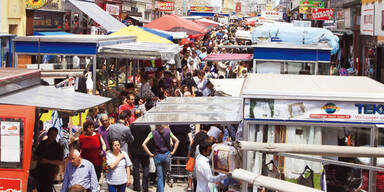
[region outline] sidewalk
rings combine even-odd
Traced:
[[[176,182],[178,183],[174,183],[172,188],[170,188],[166,183],[165,190],[167,192],[182,192],[186,191],[187,187],[187,183],[185,182]],[[108,192],[107,184],[105,183],[104,182],[101,188],[100,192]],[[150,185],[149,190],[149,192],[156,192],[156,186],[152,185]],[[54,185],[57,192],[60,192],[61,188],[61,184],[56,184]],[[134,192],[133,187],[131,184],[126,190],[126,192]]]

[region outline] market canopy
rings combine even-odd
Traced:
[[[203,34],[207,33],[204,27],[192,21],[187,20],[175,15],[166,15],[164,16],[159,18],[145,25],[144,26],[144,27],[156,29],[173,32],[185,32],[189,35],[194,35]]]
[[[278,99],[309,100],[334,101],[369,102],[384,103],[384,85],[368,77],[356,76],[340,76],[306,75],[274,74],[248,74],[242,89],[242,96],[249,98]]]
[[[235,54],[226,53],[222,54],[211,54],[204,58],[203,60],[208,61],[248,61],[252,60],[253,55],[251,54]]]
[[[226,79],[210,79],[209,81],[213,84],[216,91],[217,92],[222,92],[227,95],[234,97],[240,97],[241,95],[241,90],[245,79],[243,78],[237,78],[235,79],[230,78]]]
[[[50,109],[68,112],[77,112],[96,106],[100,105],[111,100],[110,98],[85,94],[77,92],[73,90],[58,88],[51,86],[40,86],[40,70],[32,70],[9,68],[5,69],[0,69],[0,104],[29,106],[33,106],[44,109]]]
[[[169,97],[158,104],[133,123],[136,124],[209,124],[236,124],[240,122],[241,118],[241,108],[242,98],[226,97]]]
[[[154,34],[150,32],[148,32],[141,28],[136,26],[130,26],[123,28],[116,32],[111,34],[113,36],[122,36],[127,35],[131,36],[133,35],[137,37],[136,42],[140,42],[159,43],[166,43],[173,44],[173,42],[169,40]]]
[[[77,0],[70,0],[68,1],[80,10],[87,15],[97,23],[100,25],[109,32],[115,32],[122,28],[126,27],[126,26],[101,8],[96,4],[93,2]]]
[[[164,31],[152,29],[144,27],[139,27],[142,29],[146,31],[154,34],[169,40],[171,41],[175,38],[172,35]]]
[[[195,20],[194,22],[205,27],[208,31],[209,30],[216,27],[217,26],[222,25],[221,23],[215,22],[215,21],[203,18],[201,19]]]
[[[118,44],[120,45],[103,46],[100,51],[100,55],[109,56],[116,56],[122,58],[127,58],[147,60],[152,60],[161,58],[162,60],[166,60],[168,61],[173,60],[175,55],[181,51],[180,46],[176,44],[160,43],[137,42],[132,42],[134,43]]]

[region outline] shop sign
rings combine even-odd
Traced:
[[[241,6],[241,2],[237,2],[236,5],[236,11],[237,13],[241,12],[241,8],[242,8]]]
[[[311,14],[312,12],[312,8],[325,8],[324,2],[319,0],[301,0],[300,2],[299,9],[299,13],[306,14]]]
[[[146,4],[146,10],[152,10],[152,4]]]
[[[43,7],[47,4],[47,0],[26,0],[26,8],[33,9],[38,9]]]
[[[106,12],[110,14],[111,15],[118,16],[120,13],[120,7],[118,5],[110,4],[106,4],[105,7]]]
[[[247,119],[268,119],[289,120],[293,120],[338,121],[366,122],[369,121],[370,123],[379,122],[384,123],[384,104],[374,103],[363,103],[341,102],[311,101],[287,100],[259,99],[245,99],[244,116]]]
[[[213,7],[197,6],[191,6],[190,9],[191,12],[213,12]]]
[[[0,191],[8,191],[17,192],[21,192],[21,185],[22,183],[20,179],[14,179],[4,178],[0,178]]]
[[[369,35],[373,36],[374,34],[374,5],[372,4],[363,4],[361,10],[360,33],[363,35]]]
[[[282,18],[282,12],[272,11],[262,11],[261,16],[262,17],[266,18],[264,19],[277,20],[281,20]]]
[[[169,2],[157,1],[157,7],[159,11],[174,11],[174,2]]]
[[[317,8],[313,8],[312,11],[312,20],[333,20],[334,16],[334,9]]]

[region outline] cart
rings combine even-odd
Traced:
[[[172,188],[175,181],[175,179],[186,179],[192,176],[192,173],[187,171],[186,168],[186,162],[188,161],[188,157],[171,157],[169,165],[169,169],[166,176],[166,180],[168,185]]]

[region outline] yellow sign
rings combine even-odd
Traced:
[[[43,7],[47,4],[47,0],[26,0],[26,7],[29,8],[34,9],[38,9]]]

